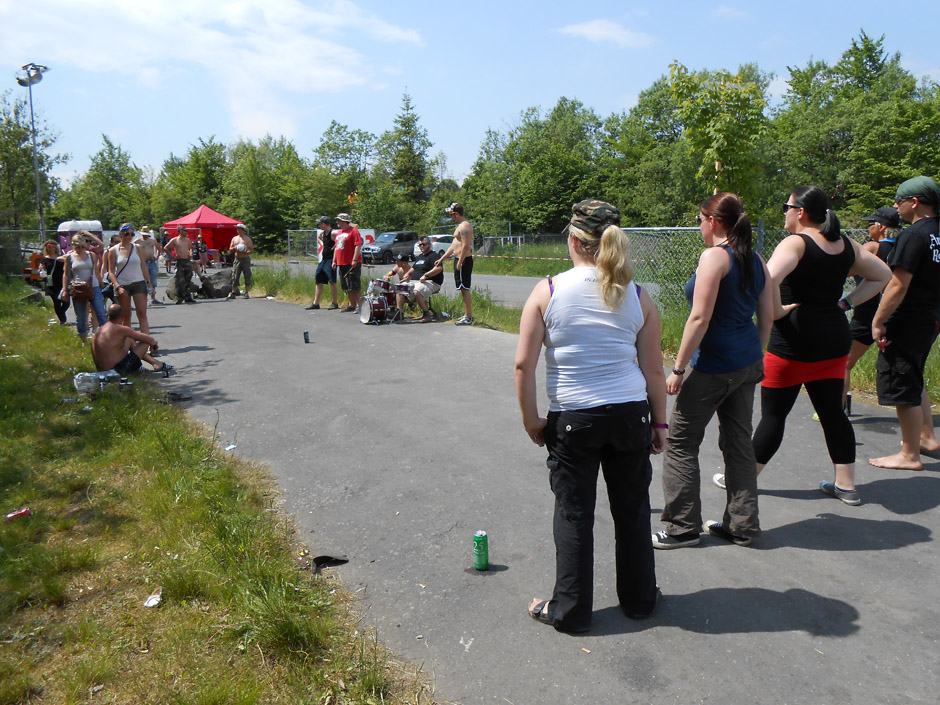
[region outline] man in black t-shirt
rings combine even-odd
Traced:
[[[319,218],[318,225],[319,230],[317,238],[318,245],[322,247],[322,258],[317,267],[315,277],[315,297],[311,305],[307,306],[305,310],[316,310],[320,308],[320,300],[324,284],[329,284],[332,298],[332,302],[327,310],[338,310],[337,270],[333,266],[333,260],[335,241],[329,217],[324,215]]]
[[[876,365],[878,398],[881,405],[896,407],[902,433],[902,447],[899,453],[869,460],[870,464],[884,468],[918,470],[923,468],[920,458],[924,420],[924,371],[928,354],[940,328],[936,313],[940,307],[940,224],[936,212],[940,204],[940,187],[930,177],[918,176],[899,185],[894,204],[903,220],[911,223],[911,227],[903,231],[889,260],[893,275],[886,288],[872,323],[872,336],[881,349]],[[931,426],[924,450],[934,450],[929,441],[935,442]],[[926,413],[930,413],[928,400]]]
[[[443,282],[443,267],[437,264],[438,256],[431,248],[429,237],[425,236],[419,239],[420,252],[416,256],[411,269],[402,276],[402,282],[414,282],[414,288],[407,294],[398,294],[396,298],[399,309],[403,309],[405,301],[411,302],[416,301],[423,312],[421,322],[425,323],[433,320],[427,300],[430,296],[439,291]]]

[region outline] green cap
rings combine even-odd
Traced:
[[[940,188],[934,180],[927,176],[919,176],[907,180],[899,186],[896,193],[895,200],[917,197],[926,204],[934,206],[940,205]]]
[[[568,226],[564,229],[563,234],[567,234],[569,226],[574,226],[584,231],[600,236],[608,225],[619,225],[621,221],[621,213],[617,208],[608,203],[595,199],[587,199],[573,205],[572,209],[573,215]]]

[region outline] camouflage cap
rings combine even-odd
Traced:
[[[621,221],[621,213],[617,208],[608,203],[595,199],[586,199],[573,205],[572,210],[573,215],[567,227],[563,230],[563,234],[567,234],[570,226],[574,226],[584,231],[600,236],[608,225],[619,225]]]
[[[351,223],[351,217],[346,213],[340,213],[334,218],[338,221],[342,221],[347,223]]]
[[[927,176],[919,176],[907,180],[899,186],[896,193],[895,200],[905,199],[915,197],[926,204],[936,206],[940,205],[940,188],[934,180]]]

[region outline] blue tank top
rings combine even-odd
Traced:
[[[711,319],[707,330],[698,350],[693,354],[690,364],[697,371],[710,374],[725,373],[743,369],[751,365],[762,357],[763,353],[758,330],[753,319],[757,306],[758,299],[765,285],[765,275],[759,256],[753,252],[753,280],[747,290],[742,292],[739,285],[741,275],[739,266],[728,246],[722,245],[731,260],[729,272],[722,278]],[[685,287],[685,293],[691,307],[696,279],[694,274]]]

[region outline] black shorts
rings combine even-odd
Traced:
[[[463,289],[470,290],[471,286],[471,279],[473,267],[473,256],[465,258],[459,270],[457,268],[457,262],[455,259],[454,274],[455,285],[457,289]]]
[[[128,350],[125,356],[120,362],[115,365],[113,370],[123,375],[136,372],[140,370],[142,366],[141,360],[133,350]]]
[[[361,291],[361,277],[362,265],[361,262],[353,265],[339,265],[338,267],[341,284],[344,291]]]
[[[930,350],[938,335],[938,322],[930,321],[918,326],[905,326],[905,336],[894,339],[889,329],[887,337],[891,343],[880,353],[876,362],[876,383],[879,404],[883,406],[920,406],[924,384],[924,370]]]
[[[871,320],[867,324],[858,320],[857,322],[854,317],[850,323],[850,333],[853,341],[857,341],[867,346],[871,346],[874,342],[871,331]]]

